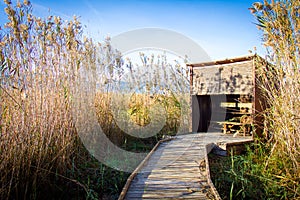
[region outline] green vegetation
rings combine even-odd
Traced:
[[[252,158],[251,154],[235,156],[220,156],[210,153],[208,156],[212,180],[221,197],[223,200],[236,199],[267,199],[268,195],[264,189],[264,184],[258,179],[254,175],[260,175],[259,169],[260,171],[259,165],[256,165],[255,162],[251,162]],[[250,148],[248,151],[251,152]]]
[[[299,192],[299,184],[291,180],[286,180],[285,185],[280,181],[287,176],[279,169],[273,169],[272,166],[268,168],[265,168],[267,159],[266,155],[269,155],[271,149],[267,149],[265,144],[253,144],[247,148],[247,153],[244,155],[219,156],[212,153],[209,154],[209,161],[212,180],[222,199],[226,200],[227,199],[298,199],[297,189]],[[276,164],[282,168],[287,168],[285,165],[286,159],[275,160]],[[297,176],[293,178],[297,180]],[[275,173],[279,174],[281,175],[275,175]]]

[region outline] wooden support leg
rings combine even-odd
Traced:
[[[226,134],[227,134],[227,124],[224,124],[223,127],[223,133]]]

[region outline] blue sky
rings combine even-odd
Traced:
[[[54,0],[50,1],[40,0],[32,0],[35,15],[41,16],[54,15],[58,15],[65,19],[71,19],[73,15],[80,16],[81,20],[87,27],[88,34],[98,40],[102,40],[108,35],[112,37],[124,32],[136,29],[152,27],[172,30],[182,34],[190,38],[199,44],[208,54],[213,60],[233,57],[248,54],[248,50],[252,50],[254,46],[258,48],[258,53],[263,54],[263,49],[261,46],[261,34],[257,29],[254,23],[255,19],[250,13],[248,9],[255,0],[188,0],[113,0],[109,1],[95,0]],[[3,11],[4,5],[1,0],[0,22],[3,22]]]

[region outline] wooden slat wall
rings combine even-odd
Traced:
[[[208,66],[208,67],[193,67],[192,90],[192,95],[207,95],[230,94],[253,94],[253,89],[254,85],[253,80],[253,60],[247,60],[247,61],[225,64]]]

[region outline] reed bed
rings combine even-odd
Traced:
[[[265,169],[274,169],[274,175],[279,183],[299,196],[300,194],[299,187],[294,183],[299,183],[300,171],[300,116],[300,73],[299,69],[300,57],[300,34],[300,22],[299,13],[300,2],[292,0],[284,0],[275,2],[256,3],[254,6],[257,11],[255,14],[258,20],[258,26],[262,29],[264,36],[264,44],[269,51],[268,60],[272,67],[267,67],[263,64],[259,69],[261,88],[269,106],[264,115],[266,121],[265,138],[270,146],[270,151],[265,164]]]
[[[263,37],[263,41],[268,53],[264,61],[258,56],[256,60],[257,68],[257,80],[264,102],[260,102],[266,108],[261,114],[264,120],[264,130],[262,135],[256,139],[256,144],[249,149],[247,156],[232,159],[232,167],[229,178],[233,181],[230,196],[237,199],[251,198],[266,199],[299,199],[300,195],[300,122],[300,73],[299,69],[300,57],[299,45],[300,41],[300,23],[299,12],[300,2],[295,0],[280,0],[274,1],[255,2],[250,10],[257,20],[257,27],[262,31]]]
[[[129,140],[136,141],[119,128],[113,115],[112,106],[112,93],[117,92],[120,87],[115,85],[125,72],[136,79],[141,75],[136,71],[131,71],[127,65],[123,66],[120,52],[112,48],[108,37],[103,43],[97,43],[84,35],[82,25],[76,17],[70,21],[63,21],[59,16],[53,16],[43,19],[32,15],[32,4],[26,0],[12,4],[9,0],[5,0],[7,19],[7,23],[0,28],[0,96],[1,100],[0,109],[0,199],[32,199],[69,197],[82,195],[87,198],[100,198],[106,192],[119,192],[128,174],[111,169],[95,160],[86,150],[81,142],[76,125],[74,113],[74,96],[78,89],[78,82],[83,76],[82,71],[88,71],[95,75],[95,80],[90,80],[96,87],[96,92],[89,94],[82,92],[81,97],[85,95],[93,99],[93,103],[98,122],[110,140],[116,144],[125,148]],[[165,58],[164,63],[156,63],[156,67],[170,67],[170,84],[178,88],[168,88],[168,92],[163,94],[157,89],[158,82],[152,83],[152,88],[157,88],[147,93],[130,93],[130,100],[126,111],[132,121],[142,127],[146,126],[154,120],[148,117],[151,105],[157,103],[161,104],[166,113],[166,123],[161,131],[155,135],[154,139],[143,141],[150,144],[167,134],[176,134],[182,123],[182,113],[190,106],[181,104],[177,99],[182,98],[188,105],[189,99],[188,95],[175,96],[176,91],[187,91],[188,79],[188,71],[177,65],[173,68],[168,65]],[[147,67],[154,67],[154,61],[143,64]],[[51,196],[45,198],[45,191],[50,192]],[[62,196],[56,196],[56,192],[64,193]],[[166,75],[164,70],[160,76]],[[138,85],[134,81],[130,85]],[[174,71],[180,69],[180,73]]]

